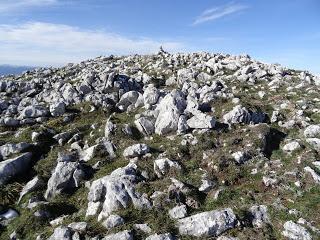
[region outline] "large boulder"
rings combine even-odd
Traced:
[[[140,132],[145,135],[151,135],[153,134],[155,130],[154,121],[151,120],[146,117],[141,117],[134,121],[135,125]]]
[[[197,112],[194,116],[187,120],[187,123],[190,128],[197,129],[205,129],[214,128],[216,121],[214,117],[201,112]]]
[[[157,234],[151,235],[146,238],[146,240],[173,240],[174,238],[170,233],[167,233],[163,234]]]
[[[140,157],[150,152],[150,149],[148,145],[144,144],[135,144],[133,145],[128,147],[124,150],[123,155],[124,157],[131,158],[136,157]]]
[[[293,222],[294,221],[288,221],[284,223],[284,230],[282,233],[284,236],[291,240],[312,240],[312,238],[309,232],[302,226]]]
[[[17,157],[0,162],[0,186],[1,186],[5,184],[13,178],[21,174],[25,173],[25,171],[31,167],[31,161],[32,153],[25,153]]]
[[[233,110],[224,115],[223,118],[224,122],[228,124],[245,123],[249,123],[251,119],[251,115],[248,110],[240,105],[238,105],[234,107]]]
[[[180,115],[181,115],[186,107],[186,103],[185,98],[182,92],[181,91],[173,90],[171,93],[166,95],[157,106],[156,111],[158,112],[158,116],[155,123],[155,133],[162,135],[173,131],[177,131],[178,127],[178,123]]]
[[[64,102],[62,100],[61,102],[55,103],[51,105],[50,105],[49,109],[52,116],[56,117],[61,116],[66,112],[66,106]]]
[[[180,170],[181,168],[181,167],[178,163],[178,162],[173,161],[167,158],[162,158],[154,161],[154,170],[157,176],[160,178],[164,176],[169,173],[171,169]]]
[[[28,143],[23,142],[21,143],[13,144],[7,143],[9,144],[5,144],[1,146],[0,147],[0,160],[3,159],[7,159],[11,154],[15,154],[20,153],[26,150],[32,146],[32,145]]]
[[[263,205],[258,205],[256,206],[252,206],[249,210],[250,213],[252,218],[252,225],[255,227],[260,228],[265,224],[271,223],[270,222],[269,217],[267,211],[267,206]]]
[[[188,235],[196,237],[216,237],[218,236],[227,230],[234,228],[237,222],[236,217],[231,208],[226,208],[228,209],[210,211],[201,213],[188,217],[178,220],[177,224],[179,231],[180,235]]]
[[[22,119],[29,118],[33,118],[44,117],[48,116],[49,112],[47,109],[41,106],[26,106],[22,111],[20,116]]]
[[[266,119],[266,114],[261,112],[255,112],[249,111],[244,107],[240,106],[242,105],[237,105],[229,112],[223,116],[224,123],[229,124],[245,123],[246,124],[252,123],[254,124],[263,123]]]
[[[108,217],[115,211],[126,208],[132,205],[137,208],[149,208],[151,205],[147,198],[135,191],[135,185],[139,182],[140,178],[137,172],[137,166],[131,163],[125,167],[117,169],[110,174],[102,178],[96,180],[92,182],[88,196],[88,202],[89,200],[86,216],[98,215],[98,220],[102,220]]]
[[[85,173],[81,167],[81,164],[75,160],[73,155],[66,155],[58,157],[58,163],[53,172],[49,180],[48,179],[47,189],[45,193],[45,198],[48,200],[65,191],[78,187],[80,180],[85,177]]]
[[[62,226],[61,227],[57,227],[54,231],[52,235],[50,236],[48,240],[72,240],[72,236],[74,232],[73,231],[71,228]]]
[[[311,125],[307,127],[304,131],[304,136],[307,138],[320,138],[320,125]]]
[[[126,230],[124,231],[113,234],[110,234],[104,237],[102,240],[134,240],[133,235],[131,231]]]
[[[152,85],[148,85],[147,89],[146,87],[143,94],[144,104],[147,105],[153,105],[157,103],[160,95],[160,93],[158,89]]]

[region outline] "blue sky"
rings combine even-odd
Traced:
[[[0,64],[31,65],[51,65],[58,66],[70,62],[76,62],[101,55],[115,54],[148,53],[156,52],[161,44],[166,49],[173,52],[188,51],[188,52],[199,51],[220,52],[234,54],[246,53],[261,61],[271,63],[280,63],[287,66],[299,69],[305,69],[315,73],[320,73],[320,0],[260,0],[252,1],[244,0],[240,1],[206,0],[197,1],[187,0],[59,0],[0,0]]]

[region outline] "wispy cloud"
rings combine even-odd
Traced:
[[[173,51],[178,51],[183,50],[184,46],[181,42],[146,38],[141,37],[135,38],[131,38],[117,34],[112,33],[101,30],[87,30],[72,26],[40,22],[32,22],[19,25],[0,25],[0,63],[42,65],[59,65],[70,62],[75,62],[101,55],[112,54],[129,54],[138,53],[142,54],[156,52],[161,44],[166,50]]]
[[[202,23],[215,20],[223,17],[229,15],[242,11],[248,8],[248,6],[241,4],[237,4],[232,2],[228,4],[223,6],[214,7],[206,10],[200,15],[196,18],[192,25],[194,26]]]
[[[22,10],[35,7],[42,7],[52,5],[54,5],[58,3],[58,0],[1,0],[0,3],[0,13],[2,13],[9,14],[13,12]]]

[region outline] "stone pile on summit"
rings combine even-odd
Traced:
[[[61,68],[42,68],[0,78],[0,239],[48,239],[52,240],[99,239],[221,239],[319,239],[319,223],[320,169],[320,78],[306,71],[293,70],[277,64],[266,64],[255,60],[246,55],[234,56],[225,54],[197,53],[179,53],[171,54],[161,49],[158,54],[100,57],[75,64],[69,64]]]

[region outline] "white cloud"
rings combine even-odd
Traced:
[[[164,41],[147,38],[130,38],[116,34],[98,30],[91,31],[67,25],[56,24],[40,22],[31,22],[19,25],[0,25],[0,63],[31,65],[59,65],[70,62],[76,62],[101,55],[114,54],[130,54],[137,53],[142,54],[156,52],[161,44],[167,50],[172,51],[183,50],[183,43],[172,41]]]
[[[229,3],[228,5],[211,8],[204,11],[201,15],[196,18],[192,25],[197,25],[206,22],[215,20],[231,14],[233,14],[244,10],[248,8],[249,7],[241,4]]]
[[[58,2],[58,0],[1,0],[0,3],[0,13],[9,14],[16,11],[25,10],[26,8],[39,7],[47,6],[57,4]]]

